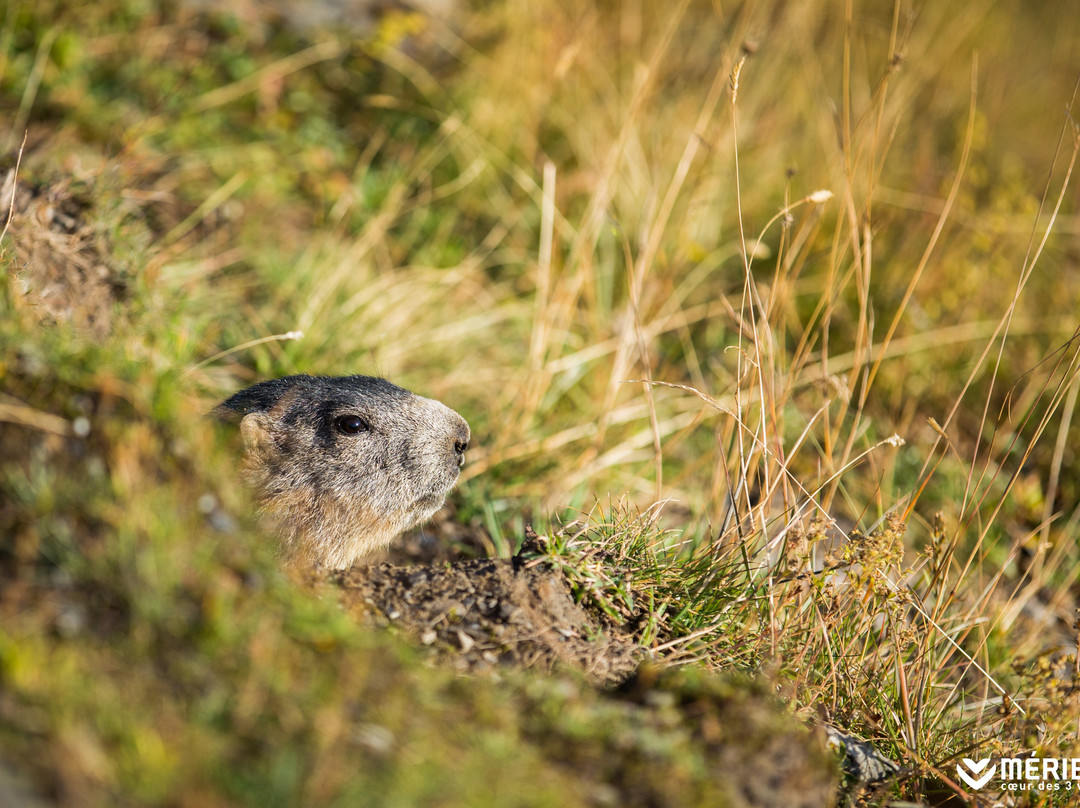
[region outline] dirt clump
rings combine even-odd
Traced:
[[[101,244],[89,214],[91,204],[68,179],[49,184],[30,184],[18,178],[12,167],[0,177],[0,220],[7,223],[7,237],[13,245],[13,259],[9,270],[19,282],[15,288],[43,321],[69,323],[79,330],[99,338],[111,332],[114,305],[127,295],[127,279],[110,260],[108,249]]]
[[[401,566],[389,563],[357,568],[330,577],[340,588],[344,605],[353,614],[400,628],[445,658],[453,668],[463,672],[489,671],[502,666],[547,670],[564,667],[580,670],[593,683],[606,684],[622,681],[633,672],[642,653],[631,635],[577,604],[564,573],[522,552],[512,559],[479,558],[438,565]]]

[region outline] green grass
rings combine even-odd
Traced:
[[[457,500],[461,516],[485,527],[497,555],[511,552],[527,511],[584,600],[641,628],[643,643],[667,661],[769,673],[799,714],[824,713],[918,772],[885,798],[921,799],[971,750],[1077,756],[1075,661],[1051,658],[1075,647],[1080,513],[1075,326],[1076,132],[1070,118],[1080,23],[1068,5],[976,2],[960,9],[818,2],[794,7],[503,2],[461,12],[453,26],[393,13],[362,37],[156,3],[111,2],[8,4],[0,21],[0,109],[10,168],[25,126],[31,133],[18,171],[21,185],[69,183],[91,204],[93,238],[127,288],[105,339],[40,325],[18,290],[20,233],[5,234],[0,341],[4,577],[27,587],[26,603],[0,631],[0,672],[10,692],[1,749],[24,760],[77,760],[63,787],[161,804],[180,781],[223,802],[296,799],[327,805],[374,783],[405,805],[429,799],[441,782],[449,804],[478,804],[473,782],[546,773],[545,753],[519,741],[515,687],[483,684],[471,695],[391,642],[360,632],[277,573],[234,476],[233,448],[201,415],[239,385],[282,373],[378,373],[459,409],[476,435]],[[374,725],[429,748],[412,793],[395,777],[413,757],[335,780],[339,735]],[[434,714],[463,727],[464,749],[439,740],[443,724],[394,700],[434,699]],[[376,715],[325,723],[393,682]],[[181,756],[159,737],[163,720],[185,739]],[[570,508],[585,524],[562,533],[554,516]],[[507,699],[508,718],[486,711],[484,699]],[[72,437],[72,423],[90,413],[90,437]],[[73,675],[95,683],[83,697],[68,685]],[[563,795],[557,781],[536,802]],[[227,514],[234,532],[213,530]]]

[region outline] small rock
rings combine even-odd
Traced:
[[[385,727],[376,724],[364,723],[355,727],[350,734],[349,738],[355,744],[377,754],[385,754],[391,751],[395,741],[393,733]]]
[[[457,633],[459,644],[463,653],[468,653],[475,644],[475,640],[464,632],[459,630]]]

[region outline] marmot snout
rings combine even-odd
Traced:
[[[347,568],[358,558],[387,545],[396,535],[436,513],[457,480],[471,434],[467,422],[451,408],[372,376],[314,377],[299,375],[262,382],[233,395],[214,410],[219,417],[239,422],[245,445],[244,469],[259,498],[262,509],[279,525],[289,556],[335,569]]]

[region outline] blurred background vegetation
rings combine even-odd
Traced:
[[[1074,171],[1080,18],[1073,3],[976,0],[966,4],[887,2],[484,2],[419,11],[364,4],[8,1],[0,13],[0,167],[20,188],[3,242],[0,348],[4,628],[0,629],[1,714],[0,747],[20,760],[74,760],[63,795],[127,793],[133,802],[163,803],[182,780],[196,799],[260,803],[262,790],[320,804],[350,792],[345,785],[317,797],[305,743],[325,750],[338,738],[309,722],[346,710],[341,691],[408,681],[437,701],[459,686],[400,662],[396,645],[371,672],[350,667],[374,640],[281,579],[248,514],[228,440],[206,428],[202,413],[240,386],[283,373],[376,374],[448,403],[469,419],[475,436],[454,511],[507,553],[523,524],[619,501],[630,510],[666,500],[658,542],[717,549],[752,531],[766,559],[773,541],[822,517],[869,532],[893,512],[907,521],[907,557],[938,547],[939,606],[957,605],[969,649],[995,670],[1070,642],[1080,576],[1076,313],[1080,308],[1080,216]],[[141,712],[162,695],[150,682],[160,667],[177,691],[149,726]],[[216,761],[264,760],[264,776],[215,773]],[[457,804],[477,804],[466,769],[450,792]],[[187,726],[180,754],[153,723]],[[70,681],[89,677],[93,693],[80,697]],[[517,765],[536,763],[507,740]],[[513,725],[479,730],[516,739]]]

